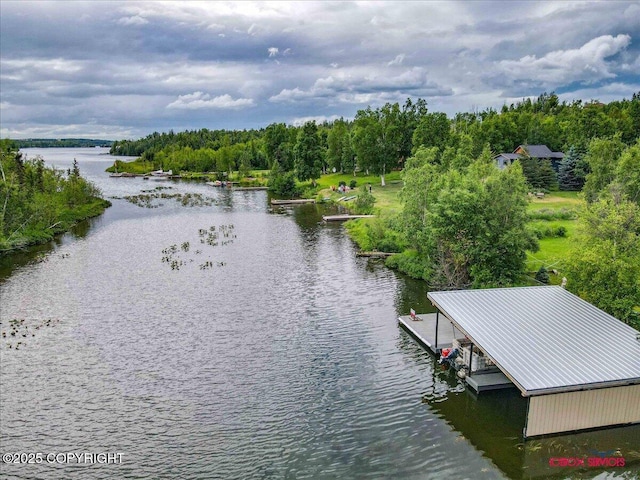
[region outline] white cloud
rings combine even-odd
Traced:
[[[401,65],[403,62],[405,58],[405,54],[399,54],[391,61],[387,64],[388,66],[397,65]]]
[[[408,69],[395,76],[390,76],[387,71],[377,71],[369,67],[362,67],[343,70],[327,77],[317,79],[311,87],[307,89],[296,87],[292,89],[283,89],[276,95],[270,96],[269,101],[276,103],[292,103],[314,99],[328,99],[344,103],[366,103],[374,99],[384,99],[412,96],[450,95],[454,92],[449,88],[443,87],[429,80],[425,69],[420,67]]]
[[[276,95],[270,97],[269,101],[277,103],[280,102],[291,102],[304,99],[313,97],[313,93],[310,91],[303,91],[297,87],[293,89],[284,89]]]
[[[278,55],[279,49],[276,47],[269,47],[268,50],[269,57],[274,57]]]
[[[189,110],[208,109],[239,109],[254,106],[254,99],[242,98],[234,99],[228,94],[221,95],[213,98],[208,94],[199,91],[191,94],[181,95],[173,102],[166,106],[170,109],[185,109]]]
[[[3,78],[8,72],[21,72],[26,74],[35,71],[37,76],[40,76],[41,79],[45,78],[53,73],[55,77],[59,74],[75,74],[81,71],[85,68],[86,62],[61,58],[41,59],[29,59],[25,58],[23,59],[13,60],[9,59],[1,61],[2,68],[0,69]]]
[[[535,80],[546,83],[555,84],[560,84],[564,82],[583,81],[589,83],[616,76],[606,59],[619,53],[629,46],[631,42],[631,36],[624,34],[620,34],[615,37],[608,35],[598,36],[577,49],[561,50],[553,51],[538,59],[535,55],[527,55],[516,61],[510,60],[503,60],[498,63],[499,70],[511,79],[518,80]]]
[[[134,16],[127,17],[123,17],[118,20],[117,23],[121,25],[144,25],[150,22],[146,19],[138,15],[134,15]]]

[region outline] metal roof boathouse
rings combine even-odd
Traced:
[[[437,309],[512,381],[529,402],[524,437],[640,422],[640,332],[560,287],[545,286],[451,291],[429,292],[428,297]]]

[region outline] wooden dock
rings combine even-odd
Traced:
[[[451,347],[454,338],[464,338],[464,335],[452,325],[448,319],[441,314],[438,323],[438,328],[437,345],[435,345],[436,313],[429,313],[416,315],[417,320],[412,320],[410,315],[398,317],[398,320],[402,327],[406,330],[417,340],[419,344],[433,353],[438,354],[441,349]]]
[[[271,202],[272,205],[293,205],[300,204],[315,203],[315,199],[288,199],[282,200],[276,199],[272,199]]]
[[[476,392],[479,393],[486,391],[516,387],[503,373],[496,369],[490,372],[475,372],[471,375],[465,378],[466,383]]]
[[[451,348],[454,339],[464,339],[465,335],[456,328],[452,324],[446,317],[440,315],[438,323],[438,329],[437,346],[435,345],[436,313],[418,314],[414,317],[420,320],[413,320],[410,315],[398,317],[399,323],[421,346],[438,357],[440,352],[443,348]],[[469,387],[477,393],[499,389],[510,388],[515,386],[496,366],[484,371],[476,371],[465,377],[465,381]]]
[[[374,215],[330,215],[328,216],[323,216],[323,221],[327,222],[344,221],[361,218],[372,218],[376,216]]]

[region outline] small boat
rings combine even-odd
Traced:
[[[154,180],[169,180],[172,175],[173,175],[172,170],[165,172],[162,170],[156,170],[158,171],[154,171],[150,172],[148,178]]]

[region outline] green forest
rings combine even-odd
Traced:
[[[114,142],[110,140],[91,139],[73,138],[55,139],[37,138],[33,138],[29,139],[21,139],[13,140],[17,148],[66,148],[99,147],[110,147]]]
[[[610,102],[561,102],[555,92],[494,109],[448,116],[440,112],[430,112],[424,99],[359,110],[353,119],[319,123],[311,121],[297,127],[278,122],[258,130],[207,130],[154,133],[142,139],[115,141],[111,148],[111,154],[140,156],[138,162],[118,162],[118,171],[144,172],[153,169],[171,170],[187,175],[206,174],[209,178],[247,180],[266,175],[273,193],[284,196],[302,195],[337,200],[335,189],[339,184],[357,188],[357,198],[348,208],[359,213],[378,213],[377,218],[350,222],[346,228],[362,248],[398,253],[387,260],[387,265],[428,282],[430,288],[447,289],[557,283],[566,277],[568,289],[617,317],[638,327],[640,292],[640,92],[627,99]],[[528,155],[527,146],[546,146],[552,152],[563,152],[562,159],[541,159]],[[496,154],[513,153],[521,145],[524,153],[506,169],[497,168]],[[373,193],[363,185],[374,185]]]
[[[36,157],[25,160],[13,141],[0,139],[0,256],[19,248],[52,240],[55,234],[67,231],[79,221],[101,214],[111,203],[101,198],[101,192],[92,184],[83,178],[75,161],[72,169],[67,172],[61,172],[45,165],[42,157]]]

